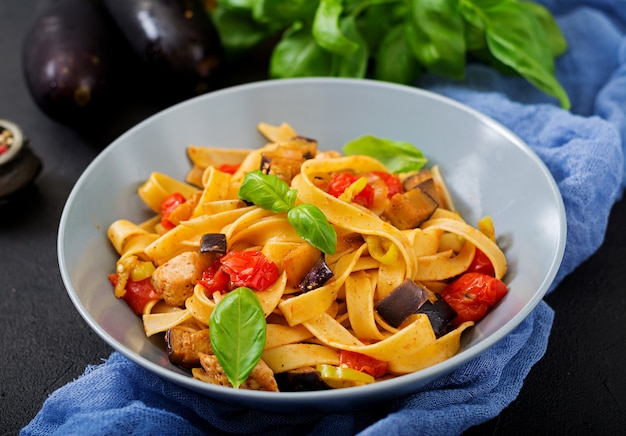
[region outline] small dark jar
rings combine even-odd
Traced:
[[[4,204],[19,193],[25,188],[30,185],[40,172],[43,166],[40,158],[34,154],[28,145],[28,141],[19,127],[15,124],[4,119],[0,119],[0,205]]]

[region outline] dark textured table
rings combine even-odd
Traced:
[[[127,101],[93,128],[80,130],[53,121],[41,112],[30,97],[23,76],[21,62],[22,40],[38,9],[36,0],[0,1],[0,118],[10,119],[21,127],[29,138],[33,150],[44,161],[44,169],[37,179],[35,187],[24,199],[0,208],[0,330],[2,334],[2,351],[0,355],[0,427],[2,434],[15,434],[33,418],[49,394],[82,374],[87,365],[100,363],[112,351],[84,322],[67,296],[58,269],[56,249],[57,228],[62,208],[73,185],[81,173],[102,148],[130,127],[164,107],[162,103],[147,100],[127,89]],[[614,206],[604,245],[561,284],[546,300],[556,313],[548,349],[544,357],[530,372],[518,398],[495,419],[470,430],[466,434],[615,434],[626,429],[626,235],[622,228],[626,218],[626,201],[621,201]],[[245,75],[231,77],[226,85],[246,80]]]

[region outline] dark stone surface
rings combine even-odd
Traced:
[[[15,434],[34,417],[49,394],[82,374],[87,365],[100,363],[112,351],[83,321],[68,297],[60,277],[57,261],[56,242],[58,223],[66,198],[79,175],[103,147],[133,125],[164,107],[163,103],[145,100],[133,89],[125,90],[126,101],[95,125],[73,128],[53,121],[40,111],[28,93],[22,74],[21,51],[23,38],[41,5],[35,0],[8,1],[0,1],[0,117],[16,122],[30,139],[31,148],[44,161],[44,168],[33,187],[0,210],[0,329],[2,333],[2,352],[0,356],[0,429],[2,434]],[[556,313],[554,325],[546,355],[531,371],[518,398],[495,419],[465,432],[470,435],[510,434],[613,434],[626,429],[626,303],[626,234],[621,227],[626,220],[626,202],[622,201],[614,207],[604,245],[561,284],[546,300]],[[248,79],[245,72],[228,78],[233,83]]]

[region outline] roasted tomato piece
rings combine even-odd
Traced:
[[[134,313],[141,316],[146,305],[151,301],[159,300],[161,298],[154,288],[151,283],[151,278],[147,276],[147,278],[137,281],[128,280],[126,284],[125,291],[126,291],[122,299],[124,299]],[[115,286],[117,282],[117,274],[110,274],[108,277],[110,282]]]
[[[393,174],[385,172],[379,171],[370,172],[379,178],[384,181],[387,187],[388,191],[387,197],[390,198],[395,194],[404,192],[402,184],[399,177]]]
[[[466,272],[477,272],[492,276],[495,276],[495,271],[492,263],[490,259],[486,255],[486,254],[477,248],[475,252],[474,258],[472,262],[468,268]]]
[[[243,286],[261,291],[266,289],[274,283],[278,279],[279,273],[278,267],[260,251],[256,250],[250,250],[246,251],[231,251],[219,259],[222,270],[230,276],[230,283],[233,288]]]
[[[217,291],[224,292],[229,291],[230,276],[222,270],[220,260],[218,259],[202,272],[200,279],[198,279],[198,283],[205,287],[207,295]]]
[[[233,174],[239,169],[240,165],[241,164],[223,164],[218,167],[218,170],[226,173]]]
[[[359,179],[359,177],[350,173],[338,173],[331,178],[328,189],[329,194],[337,198],[341,196],[347,188]],[[352,201],[355,203],[368,208],[372,205],[374,198],[374,189],[367,183],[364,188],[353,197]]]
[[[452,323],[458,325],[466,321],[477,321],[484,317],[490,307],[497,303],[507,292],[506,284],[497,278],[481,273],[471,272],[464,274],[449,284],[441,291],[440,296],[456,311],[457,316]]]
[[[165,229],[172,229],[176,225],[169,220],[169,216],[172,212],[178,206],[186,201],[185,197],[181,193],[175,192],[166,197],[161,204],[161,223]]]
[[[347,350],[340,350],[339,355],[339,360],[340,366],[344,366],[370,375],[375,378],[380,377],[386,374],[388,369],[388,363],[360,353]]]

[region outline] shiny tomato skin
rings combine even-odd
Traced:
[[[163,227],[169,230],[175,227],[175,224],[169,220],[169,216],[172,212],[178,206],[186,201],[185,197],[181,193],[175,192],[166,197],[161,204],[161,223]]]
[[[376,378],[385,375],[388,370],[388,363],[360,353],[347,350],[340,350],[339,355],[339,362],[340,366],[345,366],[370,375]]]
[[[328,193],[333,196],[338,198],[350,185],[359,179],[356,175],[349,173],[338,173],[333,176],[329,182]],[[374,189],[368,184],[357,194],[356,194],[352,200],[355,203],[368,208],[372,205],[374,198]]]
[[[466,321],[477,321],[483,318],[491,306],[495,304],[506,294],[507,290],[506,284],[497,278],[481,273],[471,272],[464,274],[449,284],[442,290],[440,296],[456,311],[457,316],[453,321],[453,325],[458,325]]]
[[[207,295],[217,291],[224,292],[229,290],[230,276],[222,270],[220,261],[217,260],[203,271],[200,278],[197,282],[205,287]]]
[[[398,193],[403,193],[404,191],[402,184],[399,177],[393,174],[385,172],[379,171],[370,172],[385,182],[388,190],[388,198],[392,197]]]
[[[480,250],[476,247],[474,258],[472,262],[466,271],[467,272],[477,272],[485,274],[491,276],[495,276],[495,271],[492,263],[485,253]]]
[[[148,302],[161,299],[160,297],[153,288],[150,277],[136,282],[129,280],[126,286],[126,292],[123,298],[131,308],[135,314],[141,315],[145,307]]]
[[[241,164],[223,164],[218,167],[218,170],[226,173],[233,174],[239,169],[240,165]]]
[[[248,287],[259,291],[263,291],[273,284],[278,279],[279,273],[277,265],[265,256],[261,251],[255,250],[249,250],[247,251],[232,251],[220,258],[221,268],[224,272],[230,276],[231,287]]]
[[[139,281],[128,280],[125,287],[125,293],[122,299],[125,300],[133,312],[138,315],[141,315],[146,305],[151,301],[159,300],[161,297],[154,289],[151,283],[151,278],[149,277]],[[109,280],[114,287],[117,283],[118,278],[117,274],[109,274],[108,276]]]

